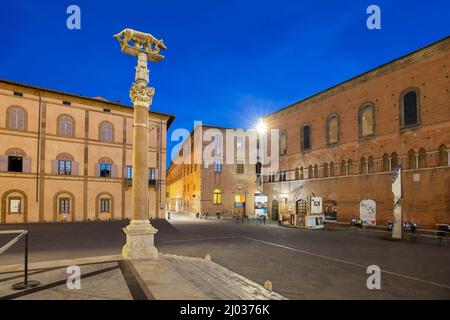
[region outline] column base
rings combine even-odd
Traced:
[[[126,234],[126,243],[122,250],[122,254],[125,259],[139,260],[146,259],[158,259],[158,252],[154,244],[154,235],[159,231],[152,226],[148,220],[131,220],[130,224],[126,228],[122,228]]]

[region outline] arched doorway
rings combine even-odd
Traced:
[[[62,191],[55,194],[53,201],[53,222],[64,221],[75,221],[75,199],[73,194],[66,191]]]
[[[107,192],[103,192],[103,193],[98,194],[96,198],[96,206],[95,219],[98,220],[112,220],[114,217],[114,199],[113,195]]]
[[[295,224],[296,223],[297,225],[304,226],[305,224],[305,218],[307,214],[308,210],[308,205],[306,200],[304,199],[298,199],[296,202],[296,220],[298,221],[291,221],[291,224]],[[291,215],[291,220],[295,220],[294,219]]]
[[[277,200],[273,200],[272,202],[271,209],[271,219],[275,221],[279,219],[279,202]]]
[[[16,189],[11,190],[7,191],[2,195],[1,208],[1,223],[27,223],[28,204],[28,200],[27,196],[23,191]]]

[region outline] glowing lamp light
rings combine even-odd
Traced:
[[[257,124],[256,129],[259,134],[262,134],[266,133],[267,129],[267,127],[265,123],[260,119]]]

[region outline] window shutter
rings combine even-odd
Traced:
[[[52,160],[52,167],[51,165],[52,170],[51,168],[52,175],[58,175],[58,160],[54,160],[53,162]]]
[[[16,125],[15,108],[13,108],[9,110],[8,117],[8,127],[11,129],[16,129]]]
[[[79,174],[79,163],[75,161],[72,161],[71,164],[72,166],[71,175],[78,176]]]
[[[24,157],[23,160],[23,172],[28,173],[32,172],[31,171],[31,158],[29,157]]]
[[[128,171],[127,167],[128,168],[125,164],[123,167],[123,171],[122,175],[123,174],[122,176],[125,180],[127,177]]]
[[[0,172],[4,172],[8,171],[8,156],[2,155],[0,155]]]
[[[117,177],[117,165],[111,165],[111,177],[113,178]]]
[[[95,165],[95,176],[99,177],[100,175],[100,165],[101,164],[97,163]]]
[[[25,129],[24,114],[23,110],[17,109],[16,112],[17,121],[17,125],[16,129],[23,130]]]

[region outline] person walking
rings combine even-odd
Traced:
[[[417,225],[414,220],[411,224],[411,231],[414,235],[415,234],[417,229],[416,230]]]

